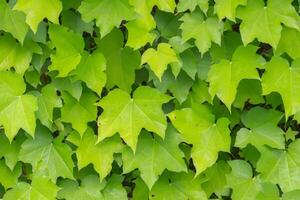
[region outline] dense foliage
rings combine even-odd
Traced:
[[[125,199],[144,200],[150,199],[165,200],[204,200],[208,199],[257,200],[300,200],[300,141],[299,137],[300,107],[300,27],[299,2],[290,0],[91,0],[0,0],[0,196],[5,200],[45,200],[55,199],[78,200],[121,200]]]

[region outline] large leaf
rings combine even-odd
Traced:
[[[161,93],[153,88],[141,86],[142,87],[137,88],[132,98],[125,92],[119,89],[116,89],[112,91],[104,98],[100,100],[99,105],[105,110],[98,119],[99,129],[98,128],[99,136],[98,142],[106,138],[110,137],[118,132],[130,148],[131,147],[135,152],[139,134],[142,128],[152,131],[163,138],[164,138],[167,125],[166,119],[162,110],[162,104],[169,101],[170,97]]]

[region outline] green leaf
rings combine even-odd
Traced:
[[[209,5],[209,1],[207,0],[179,0],[179,2],[177,6],[178,13],[179,12],[185,12],[183,11],[190,10],[192,13],[196,8],[198,6],[199,6],[201,10],[205,13],[207,12]]]
[[[11,142],[15,136],[21,128],[25,131],[32,136],[34,136],[35,128],[36,124],[35,111],[38,109],[37,105],[37,101],[35,97],[31,95],[24,94],[26,85],[23,80],[22,76],[10,71],[0,72],[0,122],[4,127],[6,135]]]
[[[300,190],[293,190],[295,191],[288,192],[283,194],[282,196],[282,200],[297,200],[299,198],[300,194]]]
[[[98,129],[99,137],[98,141],[102,141],[104,139],[113,136],[117,131],[130,148],[131,147],[135,152],[139,133],[143,127],[144,128],[155,133],[163,138],[164,138],[166,127],[167,129],[167,124],[165,116],[162,110],[162,104],[167,102],[170,100],[170,96],[165,95],[154,89],[149,87],[141,86],[135,90],[132,98],[125,92],[119,89],[116,89],[110,92],[107,96],[100,100],[99,104],[103,109],[104,111],[98,119]]]
[[[59,189],[55,184],[46,178],[42,177],[35,177],[32,181],[31,185],[25,182],[20,182],[18,183],[10,190],[4,195],[3,200],[35,200],[39,199],[48,200],[52,200],[56,199],[56,195]]]
[[[260,81],[261,80],[253,79],[244,79],[242,80],[241,80],[238,86],[235,100],[234,101],[233,105],[238,108],[243,109],[246,103],[249,103],[254,105],[257,104],[264,103],[265,101],[262,95],[262,87]]]
[[[0,157],[4,157],[6,165],[11,169],[9,170],[13,171],[15,168],[18,161],[20,148],[24,138],[16,137],[16,139],[11,142],[8,139],[5,135],[6,134],[1,133],[0,136]]]
[[[226,163],[227,162],[222,161],[215,163],[215,164],[208,168],[203,172],[204,178],[203,176],[204,181],[201,185],[203,189],[209,197],[212,193],[214,193],[218,195],[216,196],[221,196],[222,193],[227,185],[226,174],[228,174],[230,172],[230,168],[228,164]]]
[[[185,163],[183,159],[184,155],[180,150],[178,145],[182,141],[179,135],[173,127],[169,126],[166,131],[166,135],[163,141],[159,136],[156,135],[152,137],[150,133],[146,132],[141,133],[137,146],[136,152],[135,153],[128,147],[124,149],[122,159],[123,157],[123,173],[128,173],[136,168],[140,169],[141,177],[145,182],[150,190],[154,184],[165,169],[176,172],[187,171]]]
[[[281,54],[286,53],[291,57],[294,59],[299,58],[300,56],[300,34],[298,30],[290,28],[285,27],[282,29],[281,36],[281,37],[276,50],[276,54]]]
[[[85,82],[89,88],[96,92],[99,96],[100,95],[102,90],[106,83],[106,75],[104,71],[105,71],[106,67],[106,61],[102,53],[93,53],[89,55],[87,52],[84,52],[80,63],[74,72],[76,79],[81,80]]]
[[[181,132],[184,141],[188,143],[193,145],[191,155],[193,159],[193,162],[196,168],[196,176],[202,172],[209,167],[213,165],[216,161],[218,157],[218,152],[223,151],[228,152],[230,148],[230,131],[228,128],[229,120],[225,118],[218,119],[215,124],[215,118],[206,107],[202,105],[198,105],[197,107],[191,108],[184,108],[180,110],[176,110],[169,114],[170,119],[173,124],[178,131]]]
[[[235,143],[235,147],[246,148],[247,144],[251,144],[260,150],[266,145],[273,148],[281,149],[285,149],[285,142],[284,133],[277,125],[280,120],[284,115],[280,112],[269,109],[269,110],[259,107],[255,107],[250,110],[242,117],[242,121],[246,127],[251,128],[249,129],[243,128],[238,131]]]
[[[57,24],[59,23],[59,16],[62,9],[62,4],[60,0],[50,0],[52,1],[44,0],[18,0],[15,6],[14,5],[14,10],[18,10],[24,12],[26,15],[26,23],[30,26],[34,33],[36,33],[38,28],[38,26],[43,19],[46,18],[50,21]]]
[[[5,164],[5,160],[0,160],[0,180],[1,184],[5,187],[5,189],[13,187],[18,182],[18,178],[21,174],[22,170],[21,171],[21,166],[20,164],[16,165],[14,169],[12,170]]]
[[[236,8],[241,5],[245,5],[244,6],[247,4],[247,0],[216,0],[215,3],[214,7],[215,9],[215,13],[219,16],[217,17],[221,20],[225,18],[226,18],[230,20],[235,22],[236,12]]]
[[[15,39],[8,35],[5,35],[0,37],[0,71],[4,71],[9,69],[13,66],[17,73],[22,74],[27,70],[30,64],[31,59],[32,55],[30,51],[27,49],[23,47],[18,43],[15,40]]]
[[[261,152],[261,156],[257,164],[257,171],[261,173],[261,178],[265,181],[270,182],[275,184],[279,184],[280,187],[283,192],[288,192],[293,190],[300,189],[300,161],[299,157],[300,153],[300,140],[296,140],[289,145],[287,150],[270,149],[266,148]]]
[[[54,71],[52,70],[57,70],[59,73],[59,77],[63,77],[67,76],[70,71],[74,70],[79,63],[80,63],[81,57],[81,53],[83,52],[84,44],[83,38],[82,38],[80,34],[75,33],[62,26],[52,24],[49,28],[49,36],[53,44],[56,48],[55,54],[51,54],[51,59],[52,63],[49,67],[49,70]]]
[[[53,123],[53,109],[56,108],[61,108],[62,106],[62,101],[60,97],[58,96],[57,95],[57,91],[53,84],[48,84],[42,88],[41,93],[37,94],[38,104],[38,110],[36,113],[37,118],[41,121],[42,124],[46,126],[47,126],[50,130]]]
[[[126,192],[121,184],[122,179],[120,176],[114,175],[107,181],[100,182],[98,177],[94,175],[88,175],[82,179],[80,187],[77,182],[70,180],[64,180],[59,183],[59,185],[62,189],[58,192],[58,197],[68,200],[80,200],[84,199],[91,200],[126,200],[127,198]]]
[[[133,8],[128,2],[128,0],[83,0],[78,10],[81,14],[84,21],[88,22],[93,20],[96,19],[96,24],[100,29],[101,37],[103,37],[109,33],[114,27],[119,27],[120,23],[121,25],[122,20],[132,20],[134,19],[136,15]]]
[[[221,45],[222,25],[223,27],[222,22],[220,22],[214,17],[210,17],[205,20],[203,15],[199,9],[197,9],[191,13],[188,13],[184,15],[181,19],[183,22],[180,27],[182,31],[182,36],[183,42],[185,42],[191,39],[195,39],[195,44],[201,53],[202,54],[203,54],[209,50],[211,46],[212,42]]]
[[[242,19],[242,22],[240,26],[240,30],[243,42],[246,45],[251,42],[256,38],[261,42],[268,43],[275,49],[280,39],[282,27],[281,23],[291,28],[299,29],[299,22],[300,18],[295,9],[291,4],[292,0],[283,0],[285,1],[277,0],[268,0],[266,7],[263,0],[257,0],[255,1],[249,1],[246,7],[238,8],[238,18]]]
[[[131,86],[134,82],[135,78],[135,71],[140,65],[141,56],[139,51],[134,51],[128,47],[122,48],[124,39],[121,31],[115,28],[112,32],[100,40],[97,44],[99,46],[98,50],[103,54],[107,62],[106,69],[107,82],[106,86],[110,89],[117,85],[121,89],[130,92],[131,90]]]
[[[74,164],[71,157],[72,151],[68,145],[61,142],[59,138],[53,139],[51,133],[44,127],[38,126],[36,135],[34,139],[29,138],[22,144],[19,156],[19,159],[25,163],[29,163],[32,165],[32,169],[35,174],[39,174],[44,175],[50,178],[54,183],[58,177],[73,178],[73,170]]]
[[[114,157],[113,158],[114,153],[120,153],[122,149],[122,143],[119,136],[115,136],[106,139],[97,144],[97,137],[91,128],[88,128],[82,137],[82,138],[76,151],[78,162],[78,168],[81,169],[89,164],[93,164],[95,169],[100,175],[100,180],[102,180],[108,175],[111,170]]]
[[[156,50],[152,48],[146,50],[142,56],[142,64],[148,63],[151,69],[160,80],[161,80],[162,76],[164,72],[167,68],[168,64],[174,63],[178,63],[179,62],[176,54],[170,45],[166,43],[160,43],[157,48],[157,50]]]
[[[192,173],[175,173],[165,172],[156,183],[153,187],[150,193],[149,198],[151,199],[155,199],[159,200],[163,199],[174,200],[180,199],[189,200],[187,199],[195,200],[197,199],[202,200],[206,200],[207,198],[206,194],[205,193],[202,189],[200,183],[200,179],[198,178],[194,178],[194,174]]]
[[[96,95],[95,94],[85,90],[79,100],[76,99],[66,92],[64,92],[62,96],[63,96],[64,104],[62,108],[61,109],[61,119],[63,122],[67,122],[72,124],[72,127],[82,135],[86,130],[88,126],[87,123],[93,121],[95,121],[97,117],[97,108],[95,104],[98,99]],[[80,113],[79,117],[77,115]]]
[[[6,31],[10,33],[22,44],[28,31],[28,27],[26,23],[25,22],[25,15],[21,12],[12,10],[6,2],[5,0],[0,0],[0,11],[1,9],[0,16],[0,29]]]
[[[241,160],[235,160],[233,161],[229,161],[228,163],[232,169],[231,173],[226,175],[228,184],[233,190],[232,196],[231,196],[233,200],[261,200],[271,198],[269,199],[279,200],[279,192],[276,186],[272,184],[268,183],[264,183],[257,177],[253,177],[251,166],[245,161]]]
[[[286,118],[296,113],[300,110],[300,97],[298,91],[300,92],[300,89],[297,84],[300,80],[300,64],[298,59],[294,61],[290,67],[288,61],[280,57],[274,56],[271,61],[266,64],[266,70],[262,78],[262,82],[263,94],[266,95],[272,92],[277,92],[281,95],[283,102],[285,110],[285,114]]]
[[[231,106],[236,96],[238,86],[241,80],[246,79],[260,79],[258,72],[255,68],[262,68],[264,61],[262,57],[256,54],[257,47],[253,46],[248,46],[246,47],[240,46],[235,51],[231,61],[222,59],[219,63],[212,65],[210,70],[208,74],[208,82],[210,83],[209,90],[210,94],[213,98],[216,94],[220,100],[222,100],[229,110],[231,110]]]

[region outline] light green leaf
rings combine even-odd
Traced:
[[[281,54],[286,53],[291,57],[294,59],[299,58],[300,56],[300,34],[298,30],[290,28],[284,27],[283,30],[282,28],[281,37],[276,50],[276,54]]]
[[[52,63],[49,67],[49,70],[54,71],[52,70],[57,70],[59,73],[59,77],[63,77],[67,76],[70,71],[74,70],[79,63],[81,59],[81,55],[80,55],[83,51],[84,47],[84,43],[83,39],[80,34],[72,32],[65,27],[57,25],[52,24],[49,28],[49,35],[50,39],[56,48],[55,54],[51,54],[51,59]]]
[[[61,119],[63,122],[67,122],[72,124],[72,127],[82,135],[86,130],[88,126],[87,125],[88,122],[95,121],[97,117],[97,107],[95,104],[98,99],[96,95],[86,90],[83,93],[79,100],[77,100],[68,93],[64,91],[62,97],[63,95],[64,104],[62,108],[61,109]]]
[[[123,162],[123,173],[128,173],[134,169],[138,168],[141,173],[141,177],[145,182],[150,190],[154,184],[165,169],[176,172],[187,171],[185,163],[183,159],[184,155],[179,148],[178,144],[182,142],[180,136],[173,127],[169,126],[166,131],[166,135],[163,141],[159,136],[156,135],[152,138],[151,134],[145,131],[140,135],[137,147],[135,154],[129,147],[125,148],[122,154]]]
[[[220,100],[222,100],[229,110],[231,110],[231,106],[236,96],[238,86],[241,80],[246,79],[259,79],[259,75],[256,68],[262,68],[264,61],[262,57],[256,54],[257,47],[251,46],[246,47],[240,46],[235,51],[231,61],[229,60],[222,60],[218,63],[211,66],[211,68],[208,74],[208,79],[207,79],[210,84],[209,88],[209,92],[213,98],[216,94]]]
[[[218,153],[221,151],[229,152],[230,148],[230,131],[228,127],[229,123],[229,119],[223,118],[219,119],[215,124],[215,118],[206,107],[202,105],[198,105],[197,107],[191,108],[184,108],[180,110],[176,110],[169,114],[170,119],[173,124],[178,131],[181,132],[184,141],[188,143],[193,145],[191,153],[196,170],[196,176],[202,172],[209,167],[213,165],[216,161],[218,157]]]
[[[23,47],[18,43],[15,40],[15,39],[8,35],[5,35],[0,37],[0,71],[4,71],[9,69],[12,67],[14,67],[17,73],[22,74],[27,70],[30,64],[31,59],[32,55],[30,51],[27,49]],[[0,23],[1,25],[1,20]]]
[[[44,200],[54,200],[56,199],[56,195],[59,189],[55,184],[46,178],[42,177],[37,177],[32,180],[32,181],[31,185],[25,182],[20,182],[18,183],[10,190],[4,195],[3,200],[39,200],[43,199]]]
[[[152,48],[146,50],[142,56],[142,64],[148,63],[151,69],[156,75],[160,80],[164,72],[167,68],[168,64],[174,63],[178,63],[179,62],[175,52],[174,51],[170,45],[166,43],[160,43],[157,48],[157,50],[156,50]]]
[[[19,159],[25,163],[29,163],[32,165],[32,169],[35,174],[39,174],[44,175],[50,178],[54,183],[58,177],[69,178],[73,179],[73,170],[74,164],[71,157],[72,151],[68,145],[61,142],[59,138],[53,139],[51,133],[44,127],[38,126],[36,135],[34,139],[29,138],[22,144],[19,156]]]
[[[261,42],[267,43],[276,49],[278,43],[280,39],[282,27],[281,23],[291,28],[299,29],[299,22],[300,18],[295,9],[291,4],[292,0],[268,0],[266,7],[263,0],[258,0],[254,1],[248,1],[247,6],[238,9],[238,18],[242,19],[242,22],[240,26],[240,30],[243,42],[245,45],[251,42],[256,38]]]
[[[249,143],[256,147],[259,151],[266,145],[273,148],[281,149],[285,149],[285,142],[284,133],[277,125],[280,120],[284,115],[280,112],[269,109],[269,110],[259,107],[254,107],[242,116],[242,121],[246,127],[251,128],[249,129],[243,128],[238,131],[235,143],[235,147],[245,148]]]
[[[178,13],[179,12],[183,12],[187,10],[190,10],[192,13],[196,8],[198,6],[199,6],[201,10],[205,13],[207,12],[209,5],[209,0],[179,0],[179,2],[177,6]]]
[[[245,5],[247,4],[247,0],[215,0],[215,4],[214,6],[215,12],[220,20],[224,19],[225,17],[230,20],[235,22],[236,12],[236,8],[241,5]]]
[[[185,42],[191,39],[195,39],[195,44],[201,53],[202,54],[203,54],[209,50],[212,42],[221,45],[222,26],[223,26],[222,22],[218,21],[218,19],[213,17],[210,17],[205,20],[203,15],[199,9],[197,9],[191,13],[186,13],[181,19],[183,22],[180,28],[182,30],[182,34],[183,42]]]
[[[104,181],[100,183],[100,181],[98,177],[94,175],[88,175],[82,179],[80,187],[77,182],[69,180],[64,180],[59,183],[59,185],[62,189],[58,192],[58,197],[68,200],[80,200],[84,199],[91,200],[127,200],[127,196],[126,192],[121,183],[123,178],[121,176],[113,175],[110,177],[108,181]]]
[[[243,160],[235,160],[228,162],[232,170],[230,174],[226,174],[227,182],[228,182],[228,186],[232,188],[233,190],[231,197],[234,200],[262,200],[266,199],[279,200],[279,193],[278,188],[274,185],[269,183],[265,183],[260,180],[259,177],[253,177],[251,166],[247,162]]]
[[[5,160],[0,160],[0,182],[5,189],[13,187],[18,181],[18,179],[22,172],[21,165],[20,163],[15,166],[13,170],[12,170],[5,164]]]
[[[95,169],[100,175],[100,180],[102,180],[108,175],[111,170],[114,157],[113,158],[114,153],[120,153],[123,146],[119,136],[115,136],[106,139],[97,144],[97,137],[91,128],[88,128],[83,135],[78,147],[76,151],[78,162],[78,168],[81,169],[85,167],[89,164],[93,164]]]
[[[165,172],[156,183],[153,187],[150,193],[149,198],[149,199],[153,200],[157,199],[158,200],[166,199],[171,200],[176,200],[180,199],[185,200],[206,200],[208,199],[205,193],[202,189],[200,183],[200,179],[198,178],[194,178],[195,174],[191,173],[175,173]]]
[[[89,88],[96,92],[99,96],[100,95],[102,90],[106,83],[106,75],[104,71],[105,71],[106,67],[106,61],[102,53],[93,53],[89,55],[87,52],[84,52],[80,63],[74,72],[76,78],[85,82]]]
[[[136,15],[133,8],[128,2],[128,0],[83,0],[78,10],[81,14],[84,21],[89,22],[95,19],[96,19],[96,24],[100,29],[101,37],[103,37],[109,33],[114,27],[118,28],[122,21],[123,20],[128,20],[126,21],[133,20],[136,16]]]
[[[167,129],[167,124],[165,116],[162,110],[162,104],[167,102],[170,100],[170,96],[165,95],[154,89],[149,87],[141,86],[135,90],[132,98],[125,92],[119,89],[116,89],[110,92],[107,96],[100,100],[99,104],[103,109],[104,111],[98,119],[98,129],[99,137],[98,141],[101,141],[106,138],[112,136],[118,132],[130,148],[131,147],[135,152],[138,136],[142,128],[144,128],[155,133],[163,138],[164,138],[166,127]]]
[[[56,108],[61,108],[62,106],[62,101],[60,97],[58,96],[57,95],[57,91],[53,84],[48,84],[42,88],[41,93],[37,95],[38,103],[38,110],[36,113],[37,117],[41,122],[42,124],[46,126],[47,126],[50,130],[53,123],[53,109]]]
[[[256,170],[261,173],[262,180],[276,184],[278,184],[283,192],[288,192],[293,190],[300,189],[300,161],[299,157],[300,153],[300,140],[296,140],[289,145],[287,150],[281,150],[265,148],[261,153],[261,157],[258,161]]]
[[[274,56],[271,61],[266,64],[266,70],[262,78],[262,82],[263,94],[266,95],[272,92],[277,92],[281,95],[285,109],[285,113],[286,119],[290,116],[300,111],[300,95],[296,95],[300,93],[300,87],[298,83],[300,80],[300,60],[295,60],[290,67],[288,61],[280,57]]]
[[[26,23],[25,22],[25,15],[21,12],[12,10],[6,2],[5,0],[0,0],[0,11],[1,9],[0,16],[0,29],[6,31],[10,33],[22,44],[28,31],[28,27]]]
[[[34,136],[35,128],[36,124],[35,111],[38,109],[37,105],[37,101],[35,97],[31,95],[24,94],[26,85],[23,80],[22,76],[10,71],[0,72],[0,124],[4,125],[5,134],[11,142],[15,136],[21,128],[25,131],[32,136]]]
[[[134,51],[128,47],[122,48],[123,46],[124,39],[121,31],[115,28],[112,32],[100,40],[97,44],[98,48],[97,51],[101,52],[104,56],[107,62],[106,68],[107,82],[106,86],[110,89],[116,86],[125,91],[130,92],[131,90],[131,86],[135,80],[135,71],[140,65],[141,56],[139,51]]]
[[[57,24],[59,23],[59,16],[62,9],[62,4],[60,0],[50,0],[52,1],[46,0],[18,0],[15,6],[14,5],[14,10],[18,10],[24,12],[26,15],[26,23],[30,26],[34,33],[36,33],[38,28],[39,23],[45,18],[46,18],[50,21]]]

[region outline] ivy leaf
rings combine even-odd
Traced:
[[[213,42],[217,44],[221,45],[222,25],[223,27],[222,22],[219,22],[217,18],[211,17],[210,17],[205,20],[203,15],[199,9],[197,9],[191,13],[188,13],[184,15],[181,19],[183,22],[180,27],[182,31],[182,36],[183,42],[185,42],[191,39],[195,39],[195,44],[201,53],[202,54],[203,54],[208,51],[211,46],[212,41]]]
[[[288,192],[283,194],[282,196],[282,200],[297,200],[300,194],[300,190],[293,190],[295,191]]]
[[[261,156],[257,164],[257,171],[261,173],[261,177],[264,181],[274,183],[279,185],[283,192],[288,192],[293,190],[300,189],[300,161],[299,157],[300,153],[300,140],[296,140],[289,145],[287,150],[282,150],[265,148],[261,153]]]
[[[164,199],[174,200],[181,199],[197,199],[202,200],[207,199],[207,197],[205,193],[202,189],[200,184],[200,180],[199,178],[195,178],[193,173],[175,173],[165,172],[156,183],[153,187],[149,195],[150,199],[159,199],[157,200]]]
[[[251,130],[243,128],[238,131],[235,143],[235,147],[245,148],[249,143],[256,147],[260,151],[264,145],[268,145],[270,147],[280,149],[285,149],[285,142],[284,133],[277,125],[280,120],[283,116],[283,113],[273,110],[269,110],[259,107],[254,107],[247,112],[242,118],[242,122]]]
[[[80,34],[70,31],[65,27],[57,25],[52,24],[49,28],[49,36],[53,44],[56,48],[55,54],[51,54],[51,59],[52,63],[49,67],[49,70],[54,71],[52,70],[57,70],[59,73],[59,77],[63,77],[67,76],[70,71],[74,70],[79,63],[81,59],[81,55],[80,55],[83,51],[84,47],[84,43],[83,39]]]
[[[100,29],[101,37],[103,37],[109,33],[114,27],[119,27],[119,26],[123,20],[128,20],[126,21],[133,20],[136,16],[136,15],[133,8],[128,2],[128,0],[83,0],[78,10],[81,14],[84,21],[89,22],[95,19],[96,19],[96,24]]]
[[[178,63],[179,62],[175,52],[174,51],[169,44],[165,43],[160,43],[157,48],[157,50],[156,50],[152,48],[147,49],[142,56],[142,64],[148,63],[151,69],[160,80],[164,72],[167,68],[168,64],[174,63]]]
[[[111,88],[117,86],[121,89],[130,92],[131,90],[131,86],[135,80],[135,71],[140,65],[141,56],[139,51],[134,51],[128,47],[122,48],[123,46],[124,39],[121,31],[115,28],[112,32],[100,40],[97,44],[100,47],[96,50],[103,54],[107,62],[106,69],[107,82],[106,87]]]
[[[18,161],[20,148],[24,138],[16,137],[16,139],[10,142],[6,136],[4,135],[6,134],[1,133],[0,136],[0,157],[4,157],[5,161],[5,163],[9,168],[12,172],[16,167],[16,165]]]
[[[294,95],[300,92],[300,89],[297,84],[300,80],[300,60],[295,60],[290,67],[288,61],[280,57],[274,56],[271,61],[266,64],[266,70],[262,78],[262,86],[264,95],[268,94],[272,92],[277,92],[281,95],[285,109],[285,113],[286,119],[300,110],[300,96]]]
[[[291,3],[292,0],[283,0],[285,1],[277,0],[269,0],[266,7],[263,0],[258,0],[256,1],[249,1],[246,7],[238,8],[238,18],[242,19],[242,22],[240,26],[240,30],[243,42],[246,45],[251,42],[256,38],[261,42],[267,43],[276,49],[278,43],[280,39],[282,27],[281,23],[291,28],[299,29],[299,22],[300,18]]]
[[[58,177],[69,178],[73,179],[73,170],[74,164],[71,157],[72,151],[68,145],[61,142],[59,138],[53,139],[51,133],[44,127],[38,126],[36,135],[34,139],[29,138],[22,144],[19,156],[19,159],[25,163],[29,163],[32,165],[32,169],[35,174],[39,174],[44,175],[50,178],[54,183]]]
[[[82,95],[79,100],[80,101],[77,100],[68,93],[67,92],[63,92],[62,97],[63,95],[64,105],[61,109],[61,119],[63,122],[67,122],[72,124],[72,127],[82,135],[86,130],[88,126],[87,123],[91,121],[95,121],[97,117],[97,108],[95,104],[98,99],[96,95],[95,94],[88,91],[84,91]],[[74,118],[79,112],[81,116],[75,117]]]
[[[103,109],[104,111],[98,119],[98,131],[99,135],[98,141],[102,141],[104,139],[113,136],[117,131],[127,144],[134,152],[136,148],[138,137],[142,128],[144,128],[155,133],[164,139],[165,132],[167,125],[166,119],[162,110],[162,104],[167,102],[170,100],[170,96],[165,95],[154,89],[146,86],[141,86],[135,90],[132,98],[125,92],[119,89],[116,89],[110,92],[107,96],[100,100],[99,104]]]
[[[22,74],[27,70],[30,64],[32,53],[27,49],[16,42],[14,38],[8,35],[5,35],[0,37],[0,71],[4,71],[9,69],[13,66],[17,73]],[[1,18],[0,20],[0,25],[1,23]]]
[[[236,8],[241,5],[245,5],[244,6],[247,4],[247,0],[216,0],[214,5],[215,13],[219,16],[217,17],[221,20],[225,18],[229,19],[230,20],[235,22],[236,12]]]
[[[84,52],[80,63],[74,72],[76,78],[85,82],[89,88],[96,92],[99,96],[100,95],[102,90],[105,85],[106,81],[106,75],[104,71],[105,71],[106,67],[106,61],[102,53],[95,53],[95,52],[90,55],[86,52]]]
[[[261,182],[260,177],[253,177],[251,166],[247,162],[243,160],[236,160],[227,162],[231,168],[231,173],[226,175],[228,184],[233,190],[232,199],[235,200],[261,200],[269,198],[275,200],[279,200],[279,192],[276,186],[272,184],[268,183]]]
[[[6,31],[10,33],[22,44],[28,31],[28,27],[26,23],[25,22],[25,15],[21,12],[12,10],[6,2],[5,0],[0,0],[0,11],[1,9],[0,16],[0,29]]]
[[[37,105],[37,101],[35,97],[31,95],[24,94],[26,85],[23,80],[22,76],[10,71],[0,72],[0,122],[4,127],[6,135],[11,142],[15,136],[21,128],[25,131],[32,136],[34,136],[35,129],[36,123],[35,112],[38,108]]]
[[[286,53],[291,57],[294,59],[299,58],[300,56],[300,34],[298,30],[290,28],[284,27],[283,30],[282,28],[281,37],[276,50],[276,54],[281,54]],[[291,48],[292,47],[294,48]]]
[[[254,79],[244,79],[242,80],[241,80],[238,86],[237,91],[236,97],[233,104],[236,107],[241,109],[242,110],[247,102],[254,105],[257,104],[263,103],[265,102],[263,97],[262,94],[262,88],[260,80]]]
[[[76,182],[72,180],[64,180],[59,183],[59,185],[62,189],[58,192],[58,197],[68,200],[80,200],[84,199],[93,200],[119,200],[119,199],[123,200],[127,200],[127,195],[125,190],[121,184],[122,178],[116,175],[112,175],[106,183],[106,181],[100,182],[98,177],[94,175],[88,175],[83,178],[80,185]]]
[[[59,189],[55,184],[46,178],[42,177],[34,177],[32,181],[31,185],[25,182],[19,182],[10,190],[4,195],[3,200],[19,200],[23,199],[30,200],[43,199],[48,200],[52,200],[56,199],[56,195]]]
[[[209,90],[210,95],[213,97],[216,95],[222,100],[229,110],[231,110],[231,106],[236,96],[238,86],[241,80],[246,79],[260,79],[256,68],[262,68],[264,61],[262,57],[256,54],[257,47],[253,46],[248,46],[246,47],[240,46],[235,51],[231,61],[229,60],[222,60],[218,63],[211,66],[211,68],[208,74],[208,82],[210,83]]]
[[[100,180],[102,180],[108,175],[111,170],[114,157],[113,158],[114,153],[120,153],[122,148],[122,143],[120,137],[116,135],[110,138],[104,140],[97,144],[97,138],[92,129],[88,128],[82,137],[77,150],[76,151],[78,162],[78,168],[81,169],[91,163],[93,164],[95,169],[100,175]]]
[[[215,125],[215,118],[206,107],[202,105],[198,105],[197,107],[191,108],[184,108],[180,110],[176,110],[169,114],[170,119],[172,123],[179,132],[181,132],[184,141],[188,143],[193,145],[191,153],[196,170],[196,175],[198,175],[202,172],[207,168],[213,165],[217,160],[219,151],[223,151],[228,152],[230,148],[230,130],[228,129],[229,121],[228,119],[224,118],[219,119]]]
[[[41,89],[41,93],[37,94],[38,104],[38,110],[36,113],[37,118],[41,121],[41,123],[51,129],[51,128],[53,121],[53,109],[56,108],[61,108],[62,106],[62,101],[60,97],[56,94],[57,92],[55,86],[51,84],[48,84]]]
[[[123,162],[123,173],[128,173],[136,168],[140,169],[141,177],[145,182],[150,190],[154,184],[165,169],[176,172],[187,171],[185,163],[183,159],[184,155],[181,151],[178,146],[181,141],[180,135],[176,131],[174,128],[169,126],[166,131],[166,135],[163,141],[160,137],[156,135],[153,138],[148,132],[144,132],[140,135],[137,147],[135,154],[129,147],[125,148],[122,154]]]
[[[5,160],[1,159],[3,160],[0,160],[0,181],[2,185],[3,185],[5,189],[13,187],[14,185],[18,183],[18,179],[22,172],[21,165],[20,163],[13,168],[15,169],[11,170],[5,163]]]
[[[226,174],[228,174],[230,172],[230,168],[228,164],[224,161],[219,161],[210,167],[206,169],[203,173],[204,177],[203,176],[204,181],[201,185],[204,190],[208,196],[209,196],[214,193],[218,196],[221,196],[222,192],[223,194],[224,189],[227,185]]]
[[[177,6],[178,13],[179,12],[185,12],[183,11],[190,10],[192,13],[196,8],[198,6],[199,6],[201,10],[205,13],[207,12],[209,5],[209,1],[207,0],[179,0],[179,2]]]
[[[60,0],[50,0],[52,1],[44,0],[18,0],[14,7],[14,10],[18,10],[24,12],[26,15],[26,23],[30,26],[34,33],[36,33],[38,28],[39,23],[45,18],[46,18],[50,21],[57,24],[59,23],[59,17],[60,13],[62,10],[62,4]]]

